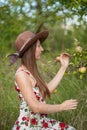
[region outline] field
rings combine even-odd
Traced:
[[[77,128],[77,130],[87,130],[87,82],[85,74],[83,78],[84,79],[80,79],[78,75],[72,74],[69,75],[65,73],[65,74],[60,84],[53,94],[51,98],[52,99],[48,99],[47,102],[52,104],[59,103],[60,103],[65,100],[70,99],[76,98],[77,99],[79,103],[77,109],[75,110],[70,111],[66,112],[62,112],[50,115],[49,116],[56,119],[67,123]],[[4,59],[0,61],[0,130],[11,130],[12,127],[19,113],[19,105],[20,103],[18,99],[17,94],[14,88],[14,77],[15,73],[18,63],[10,67],[6,58],[2,58]],[[40,71],[46,81],[49,81],[55,74],[59,67],[59,65],[55,64],[53,60],[51,59],[46,61],[46,59],[45,59],[39,63],[38,63],[41,71]]]

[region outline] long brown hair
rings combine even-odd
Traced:
[[[36,44],[37,42],[33,44],[24,54],[21,59],[23,65],[27,67],[27,68],[31,73],[33,75],[37,82],[37,84],[44,99],[47,97],[50,97],[50,93],[45,82],[41,76],[38,70],[35,57]]]

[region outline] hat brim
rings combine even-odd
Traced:
[[[44,40],[45,42],[45,40],[48,36],[49,35],[49,31],[47,30],[40,32],[32,36],[32,38],[28,40],[20,50],[19,53],[19,57],[22,57],[25,51],[33,44],[38,40],[40,40],[41,44]]]

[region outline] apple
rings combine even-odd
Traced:
[[[60,62],[60,57],[58,57],[60,56],[56,57],[56,62]]]
[[[86,67],[80,67],[79,70],[80,73],[85,73],[86,71]]]
[[[62,57],[69,57],[71,56],[67,53],[62,53]],[[55,62],[60,62],[60,56],[57,56],[55,60],[57,61]]]
[[[69,54],[65,52],[64,54],[63,52],[63,56],[67,57],[71,57],[70,56]]]
[[[82,51],[82,47],[81,46],[77,46],[75,49],[77,53],[78,52],[81,53]]]

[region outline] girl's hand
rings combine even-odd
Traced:
[[[70,56],[68,53],[62,53],[60,56],[60,62],[63,67],[67,68],[69,64],[69,60]]]
[[[66,111],[69,110],[76,109],[78,104],[77,100],[75,99],[72,99],[64,101],[61,105],[62,110]]]

